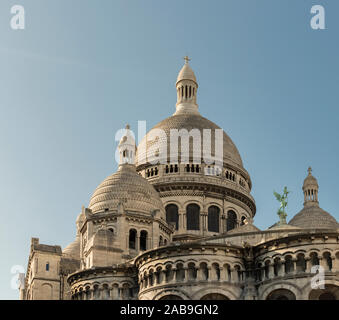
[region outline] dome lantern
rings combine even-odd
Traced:
[[[305,178],[304,183],[302,188],[304,195],[304,206],[319,206],[318,197],[318,193],[319,187],[316,179],[312,174],[312,169],[310,166],[308,169],[308,176]]]
[[[177,93],[177,97],[176,110],[175,114],[199,114],[198,110],[198,106],[196,102],[197,93],[198,85],[195,75],[192,69],[189,64],[190,59],[186,55],[184,58],[185,62],[184,66],[183,66],[178,75],[176,85]]]
[[[118,146],[119,150],[120,159],[119,162],[119,166],[126,164],[130,164],[134,165],[135,163],[135,156],[136,146],[134,137],[130,129],[130,126],[127,124],[125,128],[125,133],[123,137],[121,139]]]

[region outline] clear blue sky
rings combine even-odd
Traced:
[[[1,198],[0,253],[0,299],[17,299],[18,291],[10,289],[11,269],[12,265],[27,265],[31,236],[38,237],[42,243],[65,246],[75,238],[75,220],[83,205],[87,206],[92,192],[103,179],[116,170],[114,134],[128,122],[136,129],[138,120],[146,120],[148,129],[174,112],[176,99],[175,82],[184,55],[189,55],[199,83],[198,101],[201,114],[215,122],[227,132],[236,144],[253,182],[253,193],[257,206],[256,225],[264,230],[277,221],[277,204],[272,190],[281,191],[286,184],[291,191],[288,208],[288,220],[301,209],[303,201],[301,187],[310,164],[320,186],[320,206],[338,219],[338,152],[339,5],[339,1],[251,0],[206,1],[110,0],[2,0],[0,4],[0,190]],[[23,4],[26,10],[26,28],[23,32],[10,30],[10,7],[15,4]],[[326,11],[326,30],[311,30],[310,25],[310,7],[315,4],[323,4]]]

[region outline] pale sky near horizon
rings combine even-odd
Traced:
[[[266,229],[278,220],[276,212],[279,205],[273,195],[273,190],[281,191],[285,185],[291,190],[287,212],[289,221],[303,206],[302,184],[310,165],[318,181],[320,206],[339,220],[336,198],[338,193],[338,119],[339,47],[338,42],[339,20],[339,1],[254,0],[170,1],[142,0],[34,0],[7,0],[0,3],[0,176],[1,212],[0,241],[0,299],[18,299],[19,293],[10,287],[12,265],[27,266],[31,237],[39,237],[41,243],[65,246],[75,239],[75,220],[83,205],[87,206],[92,193],[101,181],[116,170],[114,155],[117,144],[114,138],[116,131],[129,123],[136,133],[138,120],[147,120],[147,130],[174,112],[176,100],[175,81],[185,55],[189,55],[199,83],[198,100],[200,113],[223,128],[237,146],[246,169],[251,176],[257,212],[253,223],[261,229]],[[10,27],[10,7],[15,4],[23,5],[26,12],[26,30],[13,31]],[[322,4],[326,11],[326,30],[314,30],[310,28],[311,6]]]

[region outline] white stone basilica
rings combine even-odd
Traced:
[[[76,221],[77,228],[75,241],[62,250],[60,246],[40,244],[38,238],[32,238],[25,282],[20,289],[20,298],[24,300],[178,300],[182,299],[207,300],[292,300],[296,299],[339,300],[339,225],[334,217],[319,207],[318,198],[318,184],[310,169],[302,187],[304,198],[304,208],[287,223],[278,223],[266,230],[260,230],[252,224],[256,211],[255,201],[251,195],[252,182],[235,145],[226,133],[222,132],[222,166],[207,165],[206,158],[196,161],[192,140],[184,158],[185,148],[178,143],[178,162],[170,158],[171,129],[202,130],[211,128],[211,156],[215,154],[220,137],[216,135],[217,125],[202,116],[199,112],[197,102],[198,83],[187,59],[176,81],[177,101],[175,113],[155,126],[144,138],[137,149],[128,125],[119,144],[120,160],[118,171],[106,178],[93,193],[87,208],[83,207]],[[323,278],[323,287],[313,287],[316,277]],[[159,148],[165,151],[167,159],[159,159]],[[166,135],[156,135],[161,129]]]

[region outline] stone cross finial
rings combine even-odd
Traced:
[[[308,173],[310,176],[312,172],[312,168],[310,166],[308,169]]]
[[[192,60],[188,58],[190,57],[186,56],[184,57],[185,63],[186,64],[190,61]]]

